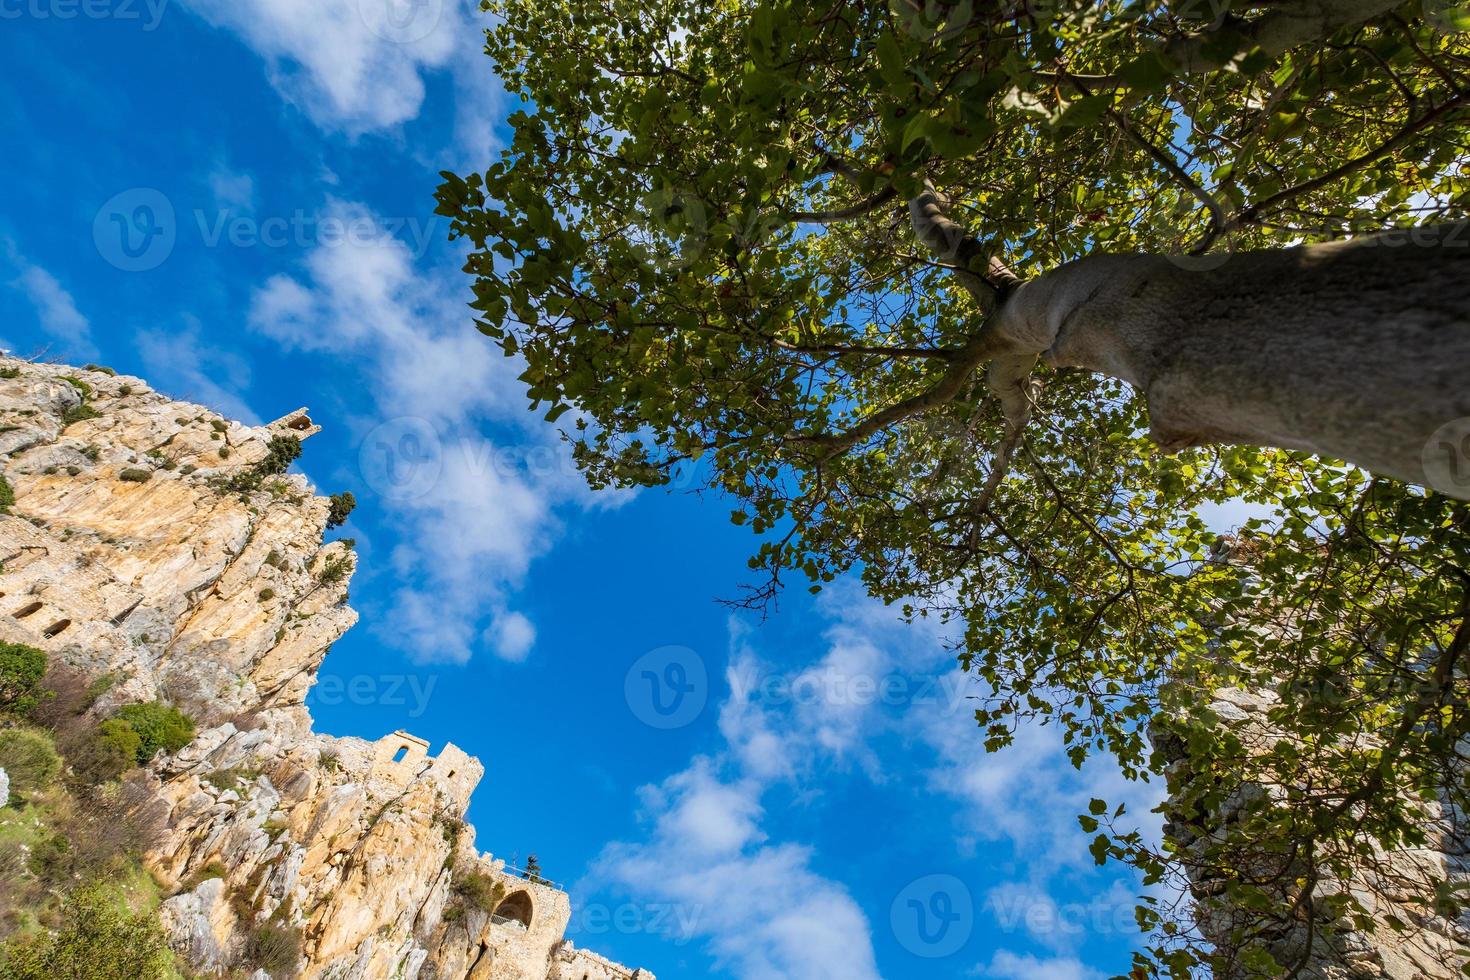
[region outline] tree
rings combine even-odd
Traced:
[[[329,499],[329,512],[326,527],[332,529],[343,525],[356,507],[355,495],[349,491],[332,495]]]
[[[763,534],[746,603],[764,606],[793,573],[819,587],[851,569],[882,600],[954,624],[959,661],[981,684],[980,723],[988,748],[1004,747],[1028,718],[1060,724],[1075,762],[1105,750],[1132,776],[1161,775],[1169,761],[1146,734],[1156,720],[1189,755],[1191,777],[1174,776],[1180,827],[1249,784],[1284,788],[1264,826],[1340,878],[1355,875],[1365,835],[1392,850],[1425,833],[1414,800],[1466,798],[1454,747],[1470,729],[1463,662],[1470,639],[1470,386],[1470,177],[1458,133],[1470,111],[1470,47],[1458,7],[1360,0],[1205,3],[1112,0],[1029,5],[901,0],[886,2],[493,0],[488,52],[510,91],[522,97],[506,152],[481,173],[443,175],[438,208],[466,242],[479,329],[521,362],[531,404],[566,430],[591,485],[661,485],[692,478],[737,500],[734,519]],[[1272,690],[1301,751],[1256,754],[1218,734],[1213,692],[1234,685]],[[1131,859],[1155,879],[1178,869],[1177,857],[1091,815],[1097,855]],[[1243,888],[1261,824],[1242,822],[1209,859]],[[1208,530],[1199,509],[1240,499],[1266,512],[1230,543]],[[1161,938],[1148,951],[1177,975],[1204,953]],[[1295,902],[1311,911],[1321,896],[1313,885]]]
[[[47,668],[47,655],[39,649],[22,644],[0,642],[0,711],[7,711],[20,715],[26,715],[32,712],[46,695],[42,682]]]

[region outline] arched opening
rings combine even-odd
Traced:
[[[42,603],[38,601],[29,604],[12,614],[15,619],[22,619],[28,617],[39,611],[42,607]]]
[[[63,619],[53,624],[43,632],[43,636],[48,639],[56,637],[70,627],[72,621],[68,619]]]
[[[406,745],[399,748],[392,758],[391,762],[398,763],[404,761],[410,748]]]
[[[313,427],[313,423],[309,416],[303,414],[292,419],[287,424],[287,428],[297,431],[305,431]]]
[[[502,901],[496,908],[491,918],[493,922],[500,924],[518,924],[524,928],[529,929],[532,919],[533,907],[530,895],[525,891],[517,891]]]

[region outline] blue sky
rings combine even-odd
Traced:
[[[986,757],[943,634],[902,626],[848,582],[817,597],[791,593],[769,620],[738,617],[715,600],[736,595],[754,539],[728,524],[729,504],[684,493],[590,494],[516,384],[518,369],[472,329],[458,253],[431,209],[437,170],[482,168],[492,157],[508,105],[480,52],[479,13],[453,0],[0,0],[0,110],[7,130],[0,176],[0,342],[19,353],[104,364],[248,421],[268,421],[306,404],[327,430],[308,444],[301,466],[324,493],[351,489],[361,503],[348,528],[364,557],[351,596],[364,621],[330,652],[312,706],[321,731],[376,737],[399,727],[476,753],[488,768],[471,810],[480,848],[511,860],[536,852],[547,874],[574,889],[574,940],[661,977],[1090,980],[1126,970],[1135,888],[1114,869],[1095,869],[1075,819],[1094,795],[1144,814],[1156,788],[1123,784],[1104,764],[1073,772],[1049,731],[1025,731],[1014,749]]]

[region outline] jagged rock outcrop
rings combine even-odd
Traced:
[[[401,731],[374,742],[314,733],[304,702],[327,651],[358,618],[345,602],[357,558],[348,542],[323,543],[329,507],[302,476],[263,472],[275,438],[303,439],[318,431],[303,408],[268,426],[249,427],[154,392],[142,380],[103,372],[0,358],[0,470],[16,500],[0,521],[0,639],[40,646],[55,661],[111,682],[91,710],[101,716],[124,703],[160,700],[179,706],[199,722],[196,740],[177,753],[157,757],[139,782],[141,807],[163,831],[145,860],[169,894],[159,913],[181,954],[207,976],[264,966],[253,979],[539,980],[572,975],[651,978],[563,943],[571,906],[565,893],[477,852],[464,815],[484,768],[452,744],[430,758],[427,744]]]

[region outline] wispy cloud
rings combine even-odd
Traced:
[[[1068,957],[1040,958],[1030,955],[1022,955],[1006,950],[996,952],[988,966],[975,972],[979,976],[993,978],[997,980],[1103,980],[1104,974],[1088,967],[1076,959]]]
[[[245,401],[241,393],[250,387],[251,373],[248,361],[207,338],[198,320],[191,316],[186,316],[180,329],[145,331],[137,335],[136,344],[148,377],[156,386],[175,395],[201,403],[226,415],[253,424],[259,424],[261,420]]]
[[[356,135],[395,128],[418,117],[427,95],[426,79],[439,72],[452,76],[456,94],[458,161],[480,163],[494,137],[490,120],[497,118],[501,90],[482,53],[485,18],[476,4],[462,0],[205,0],[181,0],[208,22],[235,34],[264,60],[270,81],[283,98],[302,109],[322,129]]]
[[[593,877],[630,891],[645,901],[675,904],[682,912],[672,919],[704,939],[719,965],[741,980],[829,980],[876,980],[879,976],[872,949],[869,922],[846,888],[812,870],[812,849],[790,843],[770,843],[762,829],[761,780],[748,778],[726,779],[719,774],[720,761],[700,756],[686,770],[643,792],[644,815],[654,824],[652,836],[644,842],[615,844],[606,849],[594,868]]]
[[[61,344],[60,355],[77,359],[93,358],[98,355],[89,320],[78,309],[73,297],[51,273],[25,259],[11,240],[0,241],[0,250],[12,265],[10,285],[25,295],[35,309],[38,323],[42,331]]]
[[[420,268],[409,246],[390,235],[356,237],[313,248],[298,275],[273,277],[255,292],[247,318],[252,328],[287,348],[321,356],[358,374],[373,415],[354,420],[360,435],[360,470],[383,520],[396,524],[398,545],[391,557],[397,585],[392,606],[377,628],[383,640],[421,659],[462,662],[482,650],[509,661],[523,661],[532,651],[536,628],[524,615],[512,609],[513,592],[533,559],[549,547],[560,529],[558,506],[596,505],[551,432],[528,424],[515,361],[503,357],[468,325],[454,270]],[[333,201],[326,211],[346,223],[381,223],[362,205]],[[514,436],[500,441],[493,430]]]

